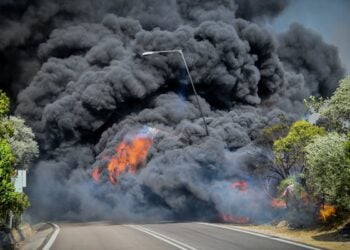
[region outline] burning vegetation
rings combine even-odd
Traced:
[[[240,223],[271,220],[277,210],[284,210],[285,203],[271,200],[262,187],[267,175],[282,179],[288,177],[288,171],[272,168],[274,161],[270,142],[258,143],[262,129],[283,122],[289,124],[304,115],[303,99],[311,95],[328,97],[335,89],[344,72],[335,48],[325,43],[320,36],[298,24],[292,25],[289,30],[281,34],[275,34],[256,21],[275,17],[288,6],[288,1],[270,0],[270,10],[263,9],[257,0],[242,1],[210,0],[199,1],[183,0],[144,0],[92,1],[65,0],[63,5],[52,0],[6,1],[0,4],[0,17],[5,21],[0,30],[9,37],[0,40],[0,65],[6,60],[12,60],[9,67],[0,67],[2,77],[14,87],[8,90],[16,101],[15,113],[24,118],[33,129],[39,142],[41,153],[30,178],[29,193],[32,205],[30,213],[41,220],[62,219],[176,219],[208,219],[220,216],[222,220]],[[163,54],[141,57],[144,51],[182,49],[199,96],[197,102],[182,61],[178,54]],[[201,112],[204,116],[209,135],[205,131]],[[279,184],[271,182],[271,188]]]
[[[156,134],[158,130],[154,128],[144,127],[144,129],[137,131],[134,135],[134,133],[127,134],[123,139],[121,143],[117,146],[115,150],[115,154],[110,157],[108,161],[106,169],[108,172],[108,177],[109,181],[113,184],[117,184],[117,179],[120,174],[125,172],[134,173],[145,163],[148,152],[152,145],[152,137]],[[93,180],[97,182],[100,180],[100,176],[103,169],[102,167],[95,167],[92,171],[92,176]],[[106,159],[107,157],[103,157]]]
[[[128,172],[135,173],[139,166],[144,163],[149,149],[150,149],[152,142],[150,138],[135,137],[128,141],[124,141],[116,148],[116,154],[112,158],[108,164],[109,178],[110,182],[114,184],[117,182],[117,178],[120,173],[124,172]]]
[[[286,208],[286,202],[284,200],[280,199],[272,199],[271,204],[272,207],[277,208]]]
[[[334,206],[327,204],[323,205],[322,205],[319,212],[320,217],[323,222],[327,222],[332,216],[335,216],[336,212],[336,210]]]
[[[242,224],[246,224],[250,222],[251,221],[249,216],[239,215],[235,214],[236,211],[233,211],[229,214],[223,214],[219,215],[219,219],[218,220],[222,222],[229,223]],[[236,180],[238,181],[234,181],[231,185],[232,192],[238,193],[239,197],[240,196],[246,195],[244,194],[248,192],[248,182],[243,180]],[[240,209],[238,212],[241,213]],[[252,205],[254,204],[249,204]]]

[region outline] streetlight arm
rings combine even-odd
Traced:
[[[193,89],[193,91],[195,95],[196,101],[198,105],[199,110],[203,121],[207,137],[208,135],[209,137],[209,132],[207,126],[203,112],[200,104],[199,101],[198,95],[193,82],[188,66],[183,53],[181,49],[179,52],[181,55],[185,65],[186,70],[188,74],[191,85]]]
[[[142,53],[142,56],[146,56],[154,54],[166,53],[170,53],[175,52],[182,53],[182,51],[180,50],[164,50],[160,51],[147,51]]]
[[[186,70],[192,87],[193,91],[195,95],[196,101],[197,102],[200,113],[203,120],[206,133],[207,136],[209,136],[209,133],[207,125],[205,119],[199,100],[198,95],[195,88],[190,72],[182,50],[164,50],[160,51],[147,51],[142,53],[142,56],[146,56],[154,54],[167,53],[171,53],[175,52],[180,53],[185,65]]]

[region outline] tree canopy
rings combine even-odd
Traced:
[[[350,77],[340,80],[340,84],[330,99],[323,100],[322,97],[318,99],[312,96],[306,101],[305,99],[305,103],[310,112],[318,112],[320,115],[320,122],[322,122],[328,131],[347,132],[350,128]]]
[[[11,179],[15,173],[13,166],[15,159],[12,154],[11,148],[8,142],[4,139],[0,139],[0,194],[1,192],[0,199],[0,224],[3,224],[7,215],[11,211],[15,214],[20,214],[29,204],[28,197],[24,194],[16,192],[13,184]]]
[[[304,120],[300,120],[293,123],[289,130],[288,134],[284,137],[278,139],[274,142],[273,149],[275,157],[275,172],[279,174],[283,179],[287,178],[290,174],[299,173],[303,171],[304,167],[304,149],[307,144],[317,135],[323,135],[326,133],[324,129],[314,125]]]
[[[7,115],[10,105],[8,97],[0,90],[0,194],[0,224],[4,224],[10,211],[18,217],[29,204],[27,196],[23,193],[16,192],[12,179],[16,176],[16,171],[14,167],[16,163],[24,164],[29,162],[32,158],[38,154],[38,150],[36,142],[34,140],[34,135],[30,128],[26,127],[23,120],[15,117],[8,117]]]
[[[349,138],[343,135],[334,132],[323,136],[319,136],[314,139],[313,142],[305,147],[307,170],[307,181],[310,187],[313,187],[315,192],[324,194],[327,201],[344,208],[350,209],[350,172],[349,147]]]
[[[7,119],[6,114],[8,112],[10,104],[9,98],[0,90],[0,138],[2,138],[12,136],[13,132],[13,127],[11,126],[11,122]]]
[[[31,128],[27,127],[24,120],[18,117],[10,116],[9,121],[13,128],[13,134],[8,138],[16,161],[16,168],[27,168],[31,160],[35,157],[37,157],[39,152],[37,143],[34,138],[35,138],[34,134]]]

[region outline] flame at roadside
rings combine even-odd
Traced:
[[[115,184],[117,181],[117,177],[123,172],[128,172],[135,173],[138,168],[145,160],[149,150],[152,144],[152,139],[145,137],[136,137],[130,141],[124,140],[116,149],[116,154],[112,158],[109,163],[107,168],[109,172],[109,179],[111,183]]]
[[[322,206],[319,213],[320,214],[320,218],[321,218],[323,222],[326,222],[330,217],[335,215],[336,211],[335,207],[331,205],[327,205],[327,204],[323,206]]]
[[[159,131],[154,128],[145,127],[137,132],[136,134],[127,134],[123,139],[121,143],[116,147],[115,152],[113,156],[109,158],[108,163],[106,168],[108,171],[108,178],[111,183],[116,184],[118,180],[119,175],[124,172],[136,173],[137,170],[145,163],[148,152],[152,145],[153,140],[153,136]],[[92,171],[91,175],[94,181],[98,182],[102,171],[99,167],[95,167]]]
[[[228,223],[241,224],[248,224],[250,222],[250,218],[246,216],[240,216],[224,214],[219,216],[220,218],[218,219],[222,222]]]
[[[234,189],[236,189],[241,192],[247,192],[248,190],[248,184],[247,182],[242,180],[237,180],[239,181],[236,181],[231,184],[231,188]]]
[[[286,208],[287,206],[285,201],[281,199],[273,199],[271,202],[271,206],[275,208]]]
[[[220,214],[218,219],[219,219],[220,222],[228,223],[241,224],[246,224],[250,222],[250,217],[243,215],[239,215],[233,214],[234,210],[232,213],[228,214]],[[242,196],[246,195],[249,189],[249,186],[247,181],[242,180],[238,180],[231,183],[230,188],[239,195]]]
[[[92,177],[95,182],[98,182],[100,179],[100,171],[98,167],[96,167],[92,170],[91,175]]]

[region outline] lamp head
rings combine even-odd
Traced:
[[[143,56],[151,55],[155,53],[151,51],[145,51],[147,52],[143,52],[142,55]]]

